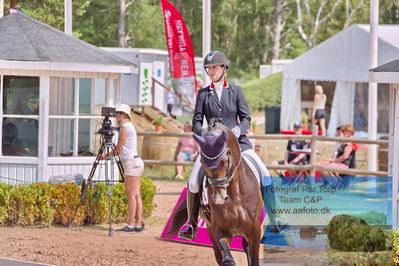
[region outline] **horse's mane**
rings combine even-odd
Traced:
[[[229,138],[229,134],[232,133],[230,129],[224,125],[223,120],[222,118],[211,118],[209,122],[207,130],[205,134],[203,135],[210,136],[216,136],[221,134],[221,131],[226,131],[226,132]]]
[[[218,127],[222,125],[224,126],[223,119],[221,118],[211,118],[208,125],[208,131],[212,131],[211,130]]]

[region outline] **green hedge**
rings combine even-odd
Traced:
[[[393,241],[393,258],[392,258],[395,265],[399,265],[399,230],[394,230],[392,231]]]
[[[38,183],[23,185],[11,185],[0,183],[0,225],[46,226],[50,226],[54,224],[67,225],[80,201],[80,193],[81,187],[71,183],[65,184],[56,184]],[[110,187],[103,183],[93,183],[91,188],[86,195],[74,221],[74,225],[91,224],[97,224],[107,222],[109,215],[109,199],[108,194]],[[127,201],[125,194],[124,184],[119,183],[112,186],[112,214],[113,222],[121,222],[126,221],[128,212]],[[148,218],[155,207],[153,199],[157,188],[149,178],[143,177],[141,180],[141,194],[143,202],[143,216]]]
[[[381,229],[367,224],[364,220],[345,214],[333,216],[326,229],[330,246],[332,248],[341,251],[353,251],[370,252],[386,250],[386,236]]]
[[[283,74],[281,72],[269,76],[263,79],[260,79],[241,84],[240,84],[246,97],[247,102],[249,107],[252,112],[263,110],[265,106],[269,106],[278,105],[281,103],[281,93]]]

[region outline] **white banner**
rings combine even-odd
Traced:
[[[153,64],[150,62],[141,62],[140,64],[139,85],[139,104],[142,105],[152,105],[152,95],[151,88],[152,84],[153,68]]]

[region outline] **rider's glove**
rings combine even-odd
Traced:
[[[236,126],[231,129],[232,131],[236,137],[237,138],[239,138],[241,134],[241,131],[239,127]]]

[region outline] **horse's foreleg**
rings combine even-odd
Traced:
[[[259,266],[259,252],[261,235],[261,231],[260,227],[256,227],[256,230],[250,235],[248,239],[249,248],[249,252],[250,258],[247,260],[251,263],[248,263],[248,265],[253,266]]]
[[[251,260],[249,248],[248,242],[245,237],[242,237],[242,242],[243,250],[245,251],[247,258],[247,264],[250,265],[251,265]]]
[[[230,247],[231,238],[229,238],[225,236],[219,232],[216,232],[216,237],[220,248],[222,253],[222,261],[221,265],[226,266],[234,266],[236,265],[234,260],[230,251]]]
[[[209,225],[210,224],[207,224],[208,232],[210,238],[213,244],[213,248],[216,261],[217,261],[218,265],[222,265],[222,253],[214,231]]]

